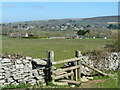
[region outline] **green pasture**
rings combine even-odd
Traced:
[[[55,61],[63,59],[73,58],[75,56],[74,54],[76,49],[81,50],[82,53],[93,50],[98,49],[96,50],[101,50],[105,49],[103,48],[107,41],[103,39],[29,39],[17,38],[13,38],[3,37],[2,40],[2,52],[3,54],[7,52],[14,53],[23,53],[23,55],[28,56],[30,56],[34,58],[46,58],[46,51],[49,50],[53,50],[55,53]],[[118,88],[117,73],[113,73],[113,75],[109,77],[98,76],[94,77],[94,81],[95,80],[97,79],[102,81],[103,80],[105,82],[101,82],[92,84],[87,83],[87,86],[83,85],[79,86],[80,88],[84,87],[89,88]],[[26,85],[28,84],[24,85],[20,85],[17,87],[23,87],[21,88],[30,87]],[[44,87],[46,86],[39,85],[35,87]],[[12,86],[11,86],[7,88],[14,87]]]
[[[79,50],[83,53],[87,51],[93,50],[96,49],[103,49],[104,44],[105,46],[106,40],[102,39],[27,39],[17,38],[13,38],[3,37],[2,40],[2,52],[3,54],[7,52],[8,54],[8,52],[13,53],[21,53],[26,56],[29,56],[35,58],[46,58],[46,51],[49,50],[53,50],[55,54],[55,61],[58,60],[72,58],[74,57],[75,50]]]

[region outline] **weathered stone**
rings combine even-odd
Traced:
[[[30,79],[28,83],[30,83],[32,85],[36,84],[36,80],[34,79]]]
[[[10,63],[12,61],[9,59],[5,58],[1,60],[1,63]]]
[[[88,80],[84,75],[81,79],[81,82],[88,82]]]
[[[14,66],[16,67],[16,69],[24,68],[23,64],[18,64]]]
[[[93,77],[85,77],[88,79],[93,80]]]
[[[21,79],[19,78],[21,77],[17,76],[12,77],[16,80]]]
[[[71,88],[75,88],[75,85],[71,85]]]
[[[31,57],[26,57],[26,59],[31,60],[33,58]]]
[[[39,59],[33,59],[33,63],[34,62],[39,65],[46,65],[47,63],[45,60],[41,59],[37,58]]]
[[[24,83],[25,85],[26,81],[22,79],[19,79],[18,82],[20,83]]]
[[[29,77],[25,77],[24,80],[25,81],[29,80]]]
[[[8,78],[8,83],[14,82],[13,78]]]
[[[22,64],[21,60],[16,60],[16,63],[20,64],[21,62]]]
[[[13,64],[11,63],[7,63],[9,62],[5,63],[2,63],[2,66],[9,66]]]
[[[11,74],[10,71],[6,71],[5,74],[5,78],[9,78]]]
[[[26,73],[31,72],[29,71],[31,70],[27,69],[23,71]]]
[[[23,61],[23,63],[29,63],[30,61],[25,59],[21,61]]]
[[[36,76],[35,77],[37,80],[41,80],[43,78],[40,76]]]
[[[14,85],[17,85],[20,84],[15,81],[11,83]]]
[[[10,83],[4,83],[4,86],[6,86]]]
[[[0,76],[0,79],[3,79],[3,76]]]
[[[5,83],[5,82],[4,78],[3,80],[0,80],[0,83]]]

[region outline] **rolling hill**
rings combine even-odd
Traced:
[[[54,25],[52,26],[56,25],[60,25],[64,23],[65,24],[67,23],[74,24],[80,25],[78,24],[83,25],[89,25],[87,24],[94,25],[106,25],[108,21],[109,22],[118,22],[118,16],[101,16],[99,17],[85,18],[74,18],[62,19],[58,19],[44,20],[30,21],[16,22],[10,23],[13,24],[22,24],[37,25],[41,25],[39,24],[46,25]]]

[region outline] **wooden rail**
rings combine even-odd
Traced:
[[[97,69],[86,64],[82,63],[82,65],[91,69],[97,72],[102,74],[103,75],[105,76],[109,75]]]
[[[80,66],[75,66],[66,68],[62,69],[59,69],[55,71],[52,72],[55,73],[56,73],[68,71],[75,69],[80,68]]]
[[[77,58],[78,57],[70,59],[62,60],[57,62],[53,62],[52,65],[63,64],[61,63],[73,62],[78,61],[84,57],[79,57]]]

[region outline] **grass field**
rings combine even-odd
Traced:
[[[63,59],[72,58],[74,57],[74,54],[76,49],[81,50],[82,53],[85,52],[92,50],[98,49],[100,50],[104,49],[103,47],[106,43],[107,41],[103,39],[23,39],[3,37],[2,40],[2,52],[4,53],[8,52],[13,53],[23,53],[23,55],[28,56],[30,56],[34,58],[46,58],[46,51],[49,50],[53,50],[55,53],[55,61]],[[105,78],[107,77],[99,77],[95,78],[87,83],[81,83],[83,84],[79,87],[81,88],[117,88],[118,86],[117,82],[118,77],[116,73],[113,73],[113,77]],[[23,89],[23,86],[22,87]]]
[[[77,49],[81,51],[82,53],[88,51],[95,49],[103,49],[103,47],[106,42],[106,40],[102,39],[27,39],[13,38],[3,37],[2,40],[2,52],[3,54],[7,52],[13,53],[17,54],[15,53],[23,53],[23,55],[28,56],[30,56],[34,58],[46,58],[46,51],[49,50],[53,50],[55,53],[55,61],[58,60],[70,58],[73,58],[74,56],[75,50]]]

